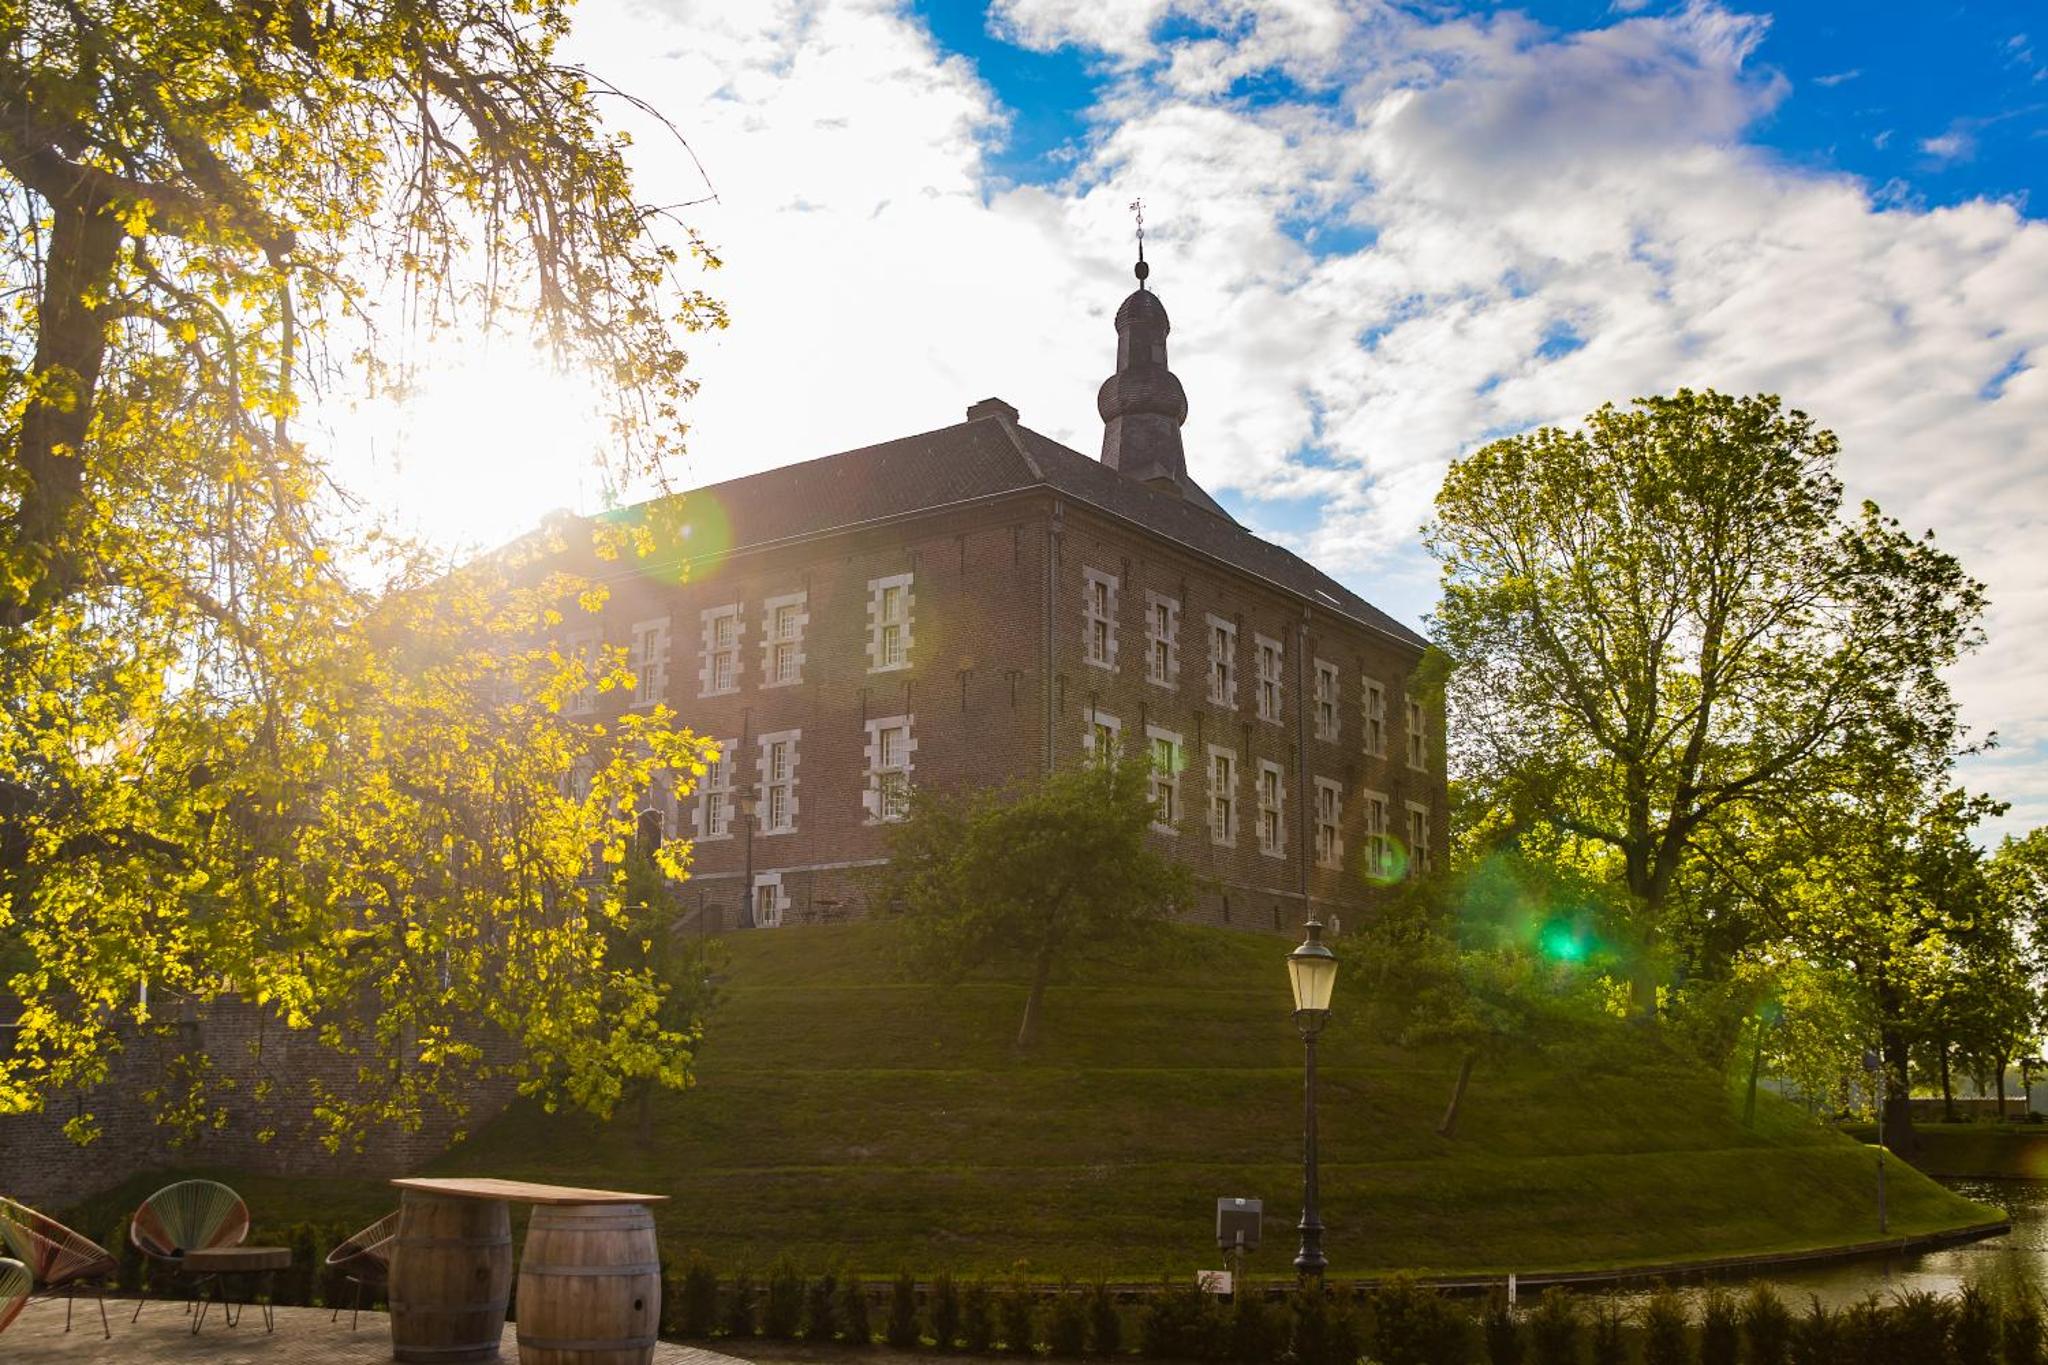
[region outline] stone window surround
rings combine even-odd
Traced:
[[[757,771],[759,780],[758,835],[767,836],[795,832],[798,827],[799,809],[799,775],[801,728],[763,733],[757,737]],[[787,743],[789,763],[786,783],[779,784],[772,781],[770,769],[773,745],[779,742]],[[787,786],[786,823],[779,826],[768,824],[772,807],[772,789],[779,785]]]
[[[742,601],[702,609],[700,616],[701,658],[699,675],[700,697],[734,694],[740,690],[743,682],[744,639],[745,619]],[[730,653],[733,666],[731,685],[724,687],[714,686],[717,658],[724,653]],[[721,650],[717,643],[717,624],[724,617],[733,621],[733,642],[727,650]]]
[[[1427,709],[1421,701],[1404,693],[1408,742],[1407,762],[1410,769],[1427,772]],[[1422,758],[1418,762],[1418,752]]]
[[[755,928],[780,928],[789,905],[789,899],[780,871],[763,871],[755,873],[753,886],[750,891],[751,901],[749,909]],[[772,919],[764,919],[762,912],[763,890],[772,891]]]
[[[1386,688],[1379,680],[1362,676],[1361,686],[1362,746],[1366,756],[1386,758],[1387,717],[1386,704]]]
[[[1237,751],[1225,746],[1210,744],[1207,748],[1208,765],[1206,772],[1211,803],[1210,818],[1210,843],[1220,846],[1235,847],[1238,838],[1240,823],[1240,804],[1237,791],[1240,772]],[[1229,779],[1227,793],[1220,791],[1215,777],[1216,761],[1220,758],[1227,760]],[[1227,801],[1224,829],[1219,837],[1216,818],[1218,800]]]
[[[1339,664],[1315,657],[1312,661],[1315,680],[1315,711],[1314,722],[1316,739],[1337,744],[1341,739],[1341,670]]]
[[[1205,618],[1208,631],[1210,668],[1208,694],[1210,703],[1232,711],[1237,709],[1237,674],[1236,663],[1237,623],[1208,613]],[[1216,640],[1219,631],[1227,638],[1227,648],[1219,655]],[[1223,686],[1220,690],[1216,684],[1216,665],[1220,662],[1223,667]]]
[[[867,583],[869,636],[867,651],[869,673],[907,670],[911,667],[914,643],[915,592],[913,572],[905,572],[869,579]],[[885,625],[901,625],[901,659],[895,662],[886,662],[884,650]],[[902,594],[902,620],[894,623],[885,621],[882,614],[886,591],[892,588],[900,589]]]
[[[1389,827],[1390,802],[1387,794],[1369,789],[1361,792],[1366,848],[1366,869],[1369,874],[1384,876],[1390,871],[1393,861],[1391,842],[1392,831]]]
[[[733,838],[735,811],[734,765],[739,759],[739,745],[737,740],[715,740],[721,758],[714,773],[709,764],[704,778],[700,780],[693,807],[693,820],[697,842],[717,842]],[[715,802],[720,815],[721,833],[709,833],[709,812]]]
[[[1098,727],[1110,730],[1119,751],[1121,750],[1121,720],[1114,715],[1091,706],[1088,715],[1088,722],[1083,731],[1083,748],[1085,753],[1095,756],[1096,734]]]
[[[1426,871],[1431,865],[1429,808],[1425,804],[1407,800],[1403,805],[1409,817],[1409,865],[1411,875],[1419,871]],[[1415,837],[1419,828],[1421,838]]]
[[[885,815],[882,809],[881,779],[885,770],[903,774],[906,789],[911,783],[915,765],[914,755],[918,745],[914,731],[914,713],[869,719],[865,722],[866,738],[864,749],[866,782],[862,795],[862,803],[867,823],[874,824],[903,817]],[[881,764],[882,731],[899,729],[903,732],[902,761],[900,767],[884,769]]]
[[[1259,719],[1268,723],[1277,724],[1283,723],[1284,707],[1285,646],[1282,640],[1255,633],[1254,638],[1255,661],[1258,675],[1256,682]],[[1273,672],[1270,678],[1266,676],[1266,662],[1270,651],[1273,662]],[[1271,689],[1272,704],[1270,708],[1266,704],[1269,684]]]
[[[1146,727],[1147,750],[1146,760],[1151,772],[1151,782],[1155,804],[1162,786],[1168,794],[1173,818],[1168,821],[1154,820],[1151,827],[1156,832],[1170,835],[1179,833],[1178,823],[1184,812],[1181,798],[1184,763],[1184,748],[1180,734],[1149,723]],[[1169,770],[1164,776],[1159,772],[1155,747],[1162,740],[1171,746]]]
[[[1180,666],[1178,638],[1180,626],[1181,604],[1179,600],[1148,589],[1146,596],[1147,649],[1146,672],[1149,683],[1176,690]],[[1166,647],[1166,661],[1163,677],[1157,667],[1157,646],[1163,642]],[[1162,638],[1158,628],[1158,612],[1161,607],[1166,608],[1168,617],[1167,631]]]
[[[633,621],[629,638],[631,651],[630,663],[634,670],[636,682],[632,705],[636,707],[656,704],[666,699],[668,672],[671,647],[671,619],[668,614]],[[643,639],[651,634],[655,642],[654,657],[650,660],[643,657],[641,646]]]
[[[1342,784],[1335,780],[1318,776],[1313,779],[1316,798],[1315,822],[1317,833],[1316,861],[1318,866],[1326,868],[1342,868],[1343,844],[1341,833],[1343,810]],[[1328,831],[1327,845],[1322,833]],[[1330,818],[1324,819],[1326,812]]]
[[[1260,815],[1259,843],[1262,855],[1275,858],[1286,858],[1286,784],[1284,771],[1280,765],[1270,760],[1261,759],[1258,766],[1259,776],[1257,791]],[[1267,815],[1269,811],[1275,816],[1272,824],[1276,831],[1276,838],[1270,842],[1266,839]],[[1267,804],[1268,785],[1265,779],[1270,774],[1274,780],[1271,786],[1273,800],[1271,806]]]
[[[807,655],[805,649],[809,619],[806,590],[765,598],[762,604],[761,676],[763,688],[794,686],[801,683]],[[796,607],[795,631],[789,643],[794,643],[794,668],[791,678],[777,681],[774,666],[777,646],[785,642],[776,637],[774,628],[779,608]]]
[[[1120,583],[1117,575],[1083,566],[1084,593],[1082,630],[1083,658],[1091,666],[1116,671],[1119,645],[1117,622],[1120,600]],[[1104,648],[1098,656],[1095,644],[1097,623],[1103,624]],[[1097,608],[1098,586],[1105,601],[1101,611]]]

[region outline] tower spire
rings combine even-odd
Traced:
[[[1141,291],[1147,288],[1146,284],[1150,271],[1144,255],[1144,209],[1142,198],[1133,199],[1129,207],[1135,214],[1136,228],[1136,238],[1138,257],[1134,270]]]

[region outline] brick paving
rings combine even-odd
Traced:
[[[189,1331],[189,1320],[177,1303],[152,1302],[131,1326],[132,1301],[107,1301],[113,1337],[103,1338],[97,1306],[83,1297],[76,1305],[72,1332],[64,1333],[65,1306],[62,1300],[34,1302],[0,1337],[0,1360],[9,1365],[161,1365],[165,1362],[193,1362],[197,1365],[350,1365],[391,1360],[388,1320],[383,1314],[363,1312],[358,1330],[350,1331],[348,1313],[332,1323],[327,1309],[277,1308],[275,1333],[265,1334],[259,1309],[248,1311],[237,1328],[223,1325],[216,1305],[197,1336]],[[748,1365],[737,1358],[665,1342],[656,1348],[654,1365]],[[500,1360],[515,1363],[519,1358],[513,1326],[506,1326]]]

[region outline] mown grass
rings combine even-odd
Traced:
[[[915,1271],[1147,1279],[1214,1263],[1213,1200],[1221,1194],[1264,1198],[1268,1241],[1249,1269],[1286,1273],[1299,1205],[1300,1048],[1291,1026],[1280,942],[1270,937],[1177,928],[1141,964],[1142,988],[1125,988],[1132,965],[1092,961],[1050,992],[1041,1045],[1024,1059],[1011,1046],[1024,991],[1013,983],[919,986],[897,970],[883,926],[848,925],[743,935],[730,942],[729,980],[690,1091],[658,1098],[645,1136],[629,1110],[610,1123],[518,1106],[432,1166],[433,1174],[477,1173],[671,1194],[658,1219],[669,1250],[701,1249],[724,1269],[761,1268],[786,1250],[814,1269],[839,1264],[869,1276]],[[1742,1126],[1729,1087],[1632,1026],[1598,1021],[1480,1068],[1455,1141],[1434,1134],[1457,1065],[1455,1054],[1395,1046],[1381,1007],[1395,983],[1357,971],[1344,979],[1322,1049],[1323,1202],[1331,1264],[1340,1273],[1525,1271],[1603,1267],[1815,1247],[1874,1239],[1874,1158],[1868,1148],[1811,1123],[1797,1108],[1762,1096],[1756,1130]],[[392,1201],[375,1182],[237,1178],[262,1224],[375,1216]],[[1997,1216],[1895,1166],[1890,1191],[1893,1236],[1960,1226]]]

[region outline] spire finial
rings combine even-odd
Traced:
[[[1138,257],[1134,272],[1141,289],[1147,287],[1145,283],[1149,275],[1149,267],[1144,258],[1144,222],[1142,197],[1133,200],[1129,207],[1135,214]]]

